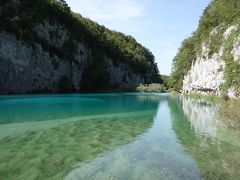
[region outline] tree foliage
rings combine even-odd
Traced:
[[[136,89],[136,91],[140,92],[155,93],[160,93],[165,92],[167,91],[167,87],[162,84],[152,83],[154,84],[140,84]]]
[[[194,38],[193,36],[189,38],[185,40],[184,40],[177,55],[174,57],[173,62],[173,72],[169,83],[170,87],[174,87],[174,91],[175,90],[181,89],[184,77],[185,74],[190,70],[192,62],[195,60],[196,56],[195,56],[196,54],[194,50]]]

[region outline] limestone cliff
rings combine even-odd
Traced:
[[[157,80],[158,74],[157,66],[154,61],[154,56],[144,47],[138,43],[131,37],[118,32],[112,31],[88,19],[83,18],[78,14],[72,13],[66,3],[60,4],[64,1],[48,0],[6,0],[0,2],[0,18],[1,22],[0,33],[0,94],[16,93],[51,92],[69,92],[110,90],[114,88],[128,88],[133,87],[141,83],[146,83]]]
[[[236,0],[213,0],[207,8],[206,8],[200,21],[198,29],[193,33],[191,37],[183,41],[178,53],[174,59],[173,64],[173,69],[170,84],[171,87],[178,91],[186,93],[192,93],[226,95],[233,98],[240,97],[240,22],[240,1]]]
[[[184,76],[183,85],[183,92],[190,93],[194,93],[207,94],[212,93],[217,94],[221,94],[222,87],[226,81],[224,76],[226,69],[226,63],[224,55],[230,50],[226,46],[232,34],[237,32],[238,35],[231,40],[230,54],[227,56],[232,56],[235,63],[240,63],[240,36],[239,29],[238,25],[232,25],[226,29],[226,31],[222,34],[224,39],[220,47],[218,52],[212,52],[209,45],[211,40],[211,36],[215,36],[218,32],[219,27],[212,30],[209,37],[208,43],[203,43],[202,45],[201,54],[197,58],[192,64],[190,71]],[[231,97],[235,97],[239,96],[237,87],[230,86],[227,90],[227,94]]]

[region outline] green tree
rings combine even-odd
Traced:
[[[68,5],[65,0],[58,0],[58,1],[66,10],[70,11],[70,7]]]

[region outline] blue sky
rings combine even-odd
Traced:
[[[207,6],[211,0],[66,0],[73,12],[79,12],[82,16],[87,17],[111,29],[122,32],[126,34],[131,35],[139,42],[149,49],[154,55],[161,74],[170,75],[172,60],[176,53],[182,41],[190,35],[197,28],[199,19]]]

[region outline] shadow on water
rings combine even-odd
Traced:
[[[171,111],[173,123],[173,128],[176,133],[178,138],[183,146],[193,157],[197,162],[202,175],[204,179],[239,179],[240,175],[240,131],[224,127],[218,115],[218,111],[220,104],[215,104],[204,100],[198,99],[192,99],[188,97],[169,97],[168,105]]]

